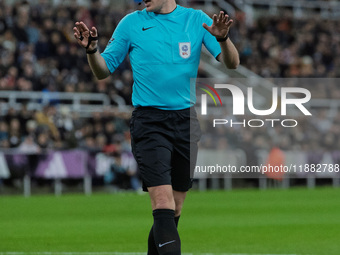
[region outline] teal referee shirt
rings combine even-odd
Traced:
[[[115,30],[109,43],[102,55],[106,62],[107,66],[111,73],[118,67],[129,53],[132,67],[134,82],[133,87],[132,100],[134,107],[145,106],[153,107],[165,110],[178,110],[188,108],[196,103],[195,89],[195,84],[189,80],[196,77],[199,64],[202,45],[203,44],[215,58],[221,53],[220,45],[213,36],[202,26],[203,22],[210,26],[213,22],[203,11],[186,8],[177,5],[176,9],[172,12],[168,14],[156,14],[145,10],[133,12],[122,19]]]

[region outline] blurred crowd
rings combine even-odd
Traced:
[[[231,31],[231,37],[240,53],[241,64],[257,74],[270,80],[279,81],[275,78],[303,78],[297,87],[306,87],[311,93],[313,99],[340,99],[340,89],[337,82],[340,75],[340,20],[324,20],[318,14],[312,15],[307,18],[295,18],[290,10],[279,10],[280,15],[265,15],[253,21],[249,21],[244,13],[239,13],[235,16],[236,21]],[[231,149],[240,148],[245,152],[250,162],[257,162],[256,151],[263,150],[269,151],[274,146],[286,150],[323,153],[327,151],[335,151],[340,149],[340,112],[335,113],[326,107],[312,109],[313,117],[303,116],[297,117],[298,126],[294,128],[286,128],[279,124],[272,128],[267,125],[261,128],[240,128],[240,124],[231,128],[227,125],[222,125],[214,130],[211,124],[213,116],[200,120],[207,135],[201,141],[201,148],[218,148]],[[242,119],[226,113],[223,118],[240,122]],[[280,79],[279,86],[292,86],[291,80]],[[245,116],[244,120],[254,119],[254,116]],[[256,115],[256,119],[264,119],[260,117]]]
[[[136,8],[127,4],[123,10],[118,10],[112,5],[104,5],[100,0],[92,0],[89,8],[77,6],[76,1],[68,1],[67,5],[52,6],[50,1],[40,0],[38,5],[33,5],[24,0],[11,6],[0,0],[0,90],[33,91],[88,92],[109,94],[112,106],[120,104],[131,105],[131,94],[133,79],[128,57],[110,78],[100,81],[94,79],[86,59],[85,51],[75,41],[72,29],[75,21],[82,20],[90,27],[95,24],[100,32],[99,49],[104,49],[120,19]],[[315,16],[303,19],[293,18],[290,12],[285,12],[280,17],[265,16],[252,22],[247,21],[245,14],[237,13],[230,35],[240,53],[241,64],[263,77],[273,78],[280,77],[327,77],[334,78],[340,76],[340,20],[322,20]],[[51,148],[63,149],[80,147],[100,151],[110,150],[117,151],[129,150],[129,114],[120,113],[110,109],[101,113],[94,113],[91,118],[81,118],[66,108],[61,108],[56,105],[45,105],[43,109],[32,111],[23,106],[21,110],[10,109],[5,116],[0,116],[0,148],[19,148],[23,151],[39,151]],[[218,141],[223,146],[234,148],[246,148],[249,141],[257,148],[264,148],[277,143],[283,148],[294,148],[306,150],[314,143],[330,148],[339,148],[340,115],[329,121],[324,111],[318,111],[312,121],[303,119],[299,120],[299,127],[294,129],[274,128],[269,133],[267,129],[247,129],[223,128],[223,138]],[[326,91],[320,83],[311,88],[313,96],[320,98],[340,98],[339,90],[334,83]],[[214,141],[203,140],[201,145],[207,147]],[[209,128],[203,122],[203,129]]]
[[[73,29],[75,21],[82,20],[89,26],[98,25],[100,33],[99,47],[102,51],[109,40],[116,25],[125,13],[120,11],[116,11],[112,8],[107,8],[101,5],[99,1],[93,1],[90,8],[81,7],[77,6],[76,1],[68,1],[68,6],[60,5],[55,7],[51,6],[51,1],[41,1],[36,5],[32,5],[25,1],[21,1],[14,5],[6,5],[4,1],[0,1],[0,90],[68,92],[97,92],[104,93],[110,96],[112,105],[123,104],[131,105],[131,92],[133,80],[128,58],[113,75],[102,81],[95,80],[87,63],[85,50],[78,45],[73,35]]]
[[[79,118],[76,113],[71,113],[67,107],[57,107],[52,104],[44,106],[42,111],[30,111],[24,105],[20,111],[11,108],[6,116],[0,116],[0,149],[6,153],[16,152],[20,154],[31,155],[44,154],[50,151],[76,149],[82,149],[88,152],[96,158],[102,166],[99,175],[103,177],[102,180],[105,184],[113,184],[119,188],[139,190],[140,186],[139,178],[139,174],[136,163],[132,155],[129,127],[130,113],[117,111],[112,108],[108,108],[102,112],[94,112],[90,118]],[[105,169],[102,168],[104,163]]]
[[[239,14],[232,30],[233,40],[235,41],[240,53],[241,63],[255,73],[268,78],[289,78],[293,77],[304,78],[336,78],[340,77],[340,20],[325,20],[316,14],[312,15],[308,18],[300,18],[294,17],[291,11],[283,11],[280,15],[273,16],[267,15],[258,19],[253,22],[248,22],[243,14]],[[340,98],[339,90],[335,84],[328,88],[328,91],[321,85],[309,88],[314,96],[319,98],[338,99]]]
[[[92,151],[97,151],[116,150],[119,146],[119,150],[130,151],[130,144],[129,125],[130,113],[119,112],[110,108],[102,112],[96,112],[92,114],[91,118],[80,118],[76,113],[71,113],[67,107],[61,107],[57,110],[56,106],[52,104],[44,106],[42,111],[30,111],[24,105],[19,112],[12,108],[8,111],[7,115],[0,117],[0,148],[18,148],[19,151],[31,153],[36,153],[51,149],[63,149],[82,148]]]
[[[77,1],[71,0],[64,5],[53,6],[51,1],[41,0],[35,6],[26,1],[18,1],[13,5],[8,5],[4,1],[0,0],[0,90],[58,92],[82,92],[103,93],[109,96],[112,106],[121,105],[131,105],[131,92],[133,80],[128,57],[110,78],[99,81],[94,78],[87,62],[85,50],[78,45],[73,35],[74,21],[82,20],[89,26],[96,25],[100,27],[100,43],[99,48],[103,50],[110,38],[115,27],[121,18],[128,12],[129,6],[124,11],[102,5],[100,1],[91,1],[91,7],[87,8],[77,5]],[[122,113],[109,108],[102,112],[93,114],[90,118],[80,118],[77,113],[70,112],[69,108],[60,106],[54,101],[39,110],[30,110],[25,103],[19,111],[11,107],[4,116],[0,116],[0,148],[16,150],[25,153],[42,153],[48,150],[59,150],[77,148],[81,148],[91,152],[103,152],[106,157],[112,157],[111,170],[105,178],[105,183],[114,183],[122,179],[131,179],[130,188],[138,189],[140,184],[136,181],[137,171],[136,167],[129,163],[126,169],[121,162],[129,158],[132,163],[130,146],[129,121],[130,114]]]
[[[332,118],[327,117],[328,111],[326,110],[312,111],[313,116],[294,117],[290,116],[281,117],[277,116],[269,118],[256,116],[256,117],[248,115],[236,117],[226,113],[224,116],[218,115],[217,116],[211,115],[207,117],[201,117],[200,121],[204,136],[201,141],[201,148],[235,149],[240,148],[244,150],[262,150],[269,151],[273,146],[278,147],[284,150],[292,150],[301,152],[320,151],[332,151],[340,149],[340,112]],[[216,127],[212,127],[213,120],[218,118],[228,120],[227,124],[216,125]],[[293,119],[297,122],[287,121],[282,126],[281,121],[286,119]],[[270,122],[265,119],[279,119],[280,121]],[[264,121],[251,121],[248,125],[248,121],[254,119]],[[284,126],[293,126],[297,123],[297,126],[293,128]],[[250,127],[253,126],[261,126],[263,122],[263,127]],[[238,123],[233,125],[231,122]]]

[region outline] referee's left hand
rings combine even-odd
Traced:
[[[88,50],[92,50],[96,48],[98,43],[98,40],[94,40],[88,45],[90,35],[93,37],[97,37],[98,35],[97,29],[94,27],[91,28],[91,30],[81,21],[75,23],[75,27],[73,29],[74,33],[74,37],[75,37],[79,45],[85,48],[88,46]]]
[[[224,14],[224,13],[222,10],[218,16],[215,13],[213,16],[213,24],[210,26],[208,26],[205,22],[203,25],[204,28],[214,36],[218,39],[221,39],[226,37],[233,22],[233,20],[228,18],[230,17],[229,16]]]

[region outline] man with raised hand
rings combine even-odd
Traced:
[[[97,48],[98,40],[98,33],[95,27],[89,28],[82,22],[75,22],[74,35],[80,45],[86,49],[88,61],[95,76],[99,79],[104,79],[114,72],[129,53],[132,67],[134,80],[132,98],[133,105],[135,109],[132,115],[130,127],[132,142],[132,151],[140,169],[144,190],[149,192],[154,220],[148,239],[148,255],[181,255],[180,237],[177,230],[177,226],[187,191],[192,187],[192,174],[196,163],[197,153],[197,146],[201,133],[194,106],[196,101],[194,84],[190,82],[191,77],[196,79],[200,58],[202,43],[214,57],[228,68],[235,69],[239,64],[239,55],[228,35],[233,20],[222,12],[211,19],[202,11],[183,7],[176,4],[175,0],[144,0],[146,9],[126,15],[117,26],[104,52],[100,54]]]

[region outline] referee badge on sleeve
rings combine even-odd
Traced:
[[[189,58],[191,54],[191,43],[189,42],[185,42],[183,43],[179,43],[179,47],[180,51],[179,52],[181,57],[185,59]]]

